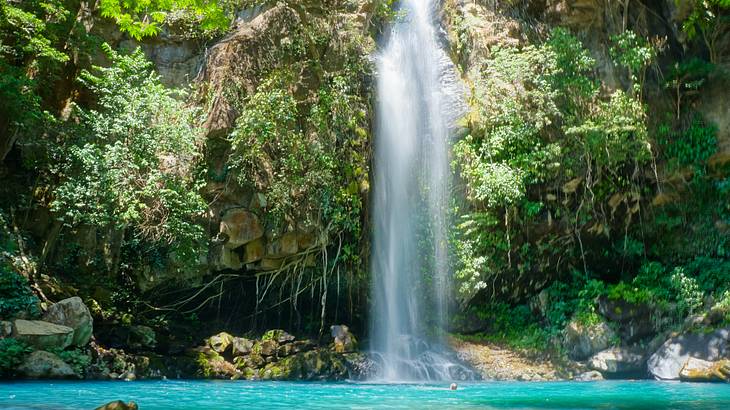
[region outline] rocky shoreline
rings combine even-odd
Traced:
[[[12,373],[16,377],[32,379],[79,378],[94,380],[183,379],[308,380],[366,380],[375,375],[377,366],[367,353],[359,351],[356,338],[345,325],[331,326],[331,341],[324,345],[310,339],[300,339],[281,329],[268,330],[256,338],[238,337],[224,331],[206,338],[201,345],[180,349],[179,354],[167,355],[155,353],[156,335],[154,330],[145,326],[134,326],[126,339],[132,351],[102,346],[93,336],[94,328],[92,314],[79,297],[64,299],[50,306],[41,320],[17,319],[0,323],[0,338],[19,341],[29,347]],[[485,380],[551,381],[556,380],[648,379],[700,382],[730,382],[730,327],[712,326],[712,311],[705,315],[694,317],[679,332],[655,335],[649,342],[616,345],[615,324],[605,322],[583,325],[573,320],[566,327],[562,343],[568,357],[532,354],[496,344],[451,337],[449,343],[459,359],[471,367]]]

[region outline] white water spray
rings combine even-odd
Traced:
[[[371,324],[371,348],[381,363],[380,379],[391,381],[400,380],[449,380],[470,377],[469,371],[457,363],[442,347],[441,338],[428,329],[442,330],[446,318],[449,283],[447,246],[449,173],[448,152],[450,125],[465,110],[461,101],[462,91],[452,63],[440,45],[435,23],[436,0],[402,0],[401,15],[394,24],[387,45],[377,59],[378,75],[377,125],[376,134],[373,217],[374,227],[372,265],[374,303]]]

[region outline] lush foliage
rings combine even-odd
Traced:
[[[23,342],[13,338],[4,338],[0,340],[0,377],[5,377],[12,376],[15,369],[20,365],[27,354],[31,352],[31,349]]]
[[[98,98],[98,109],[92,110],[79,109],[79,117],[85,127],[68,148],[68,158],[63,173],[63,183],[55,190],[55,200],[52,207],[67,225],[87,224],[133,230],[136,236],[151,242],[171,247],[180,261],[195,262],[203,234],[202,228],[194,220],[204,212],[205,204],[199,194],[194,170],[198,155],[197,145],[200,133],[195,127],[196,113],[182,104],[172,92],[163,86],[140,50],[124,57],[107,47],[106,52],[114,65],[107,68],[97,68],[98,76],[87,72],[82,75],[83,82]]]
[[[13,268],[11,261],[15,256],[17,251],[15,242],[11,237],[8,229],[2,214],[0,212],[0,319],[7,319],[12,318],[14,314],[21,312],[34,316],[39,313],[39,308],[38,299],[32,292],[26,279]]]
[[[161,26],[169,15],[182,13],[192,15],[202,31],[219,31],[227,29],[230,23],[230,19],[226,12],[226,6],[229,2],[222,0],[100,0],[101,15],[115,20],[121,30],[138,40],[147,37],[156,35],[161,31]]]
[[[568,237],[560,240],[580,241],[578,230],[591,218],[597,218],[601,224],[594,224],[594,229],[605,230],[607,216],[599,209],[616,196],[633,189],[629,169],[647,163],[652,157],[644,110],[639,100],[640,86],[629,94],[618,90],[609,95],[603,94],[591,75],[595,63],[578,39],[562,29],[555,29],[545,43],[539,46],[499,49],[484,64],[482,79],[475,87],[474,111],[470,117],[470,134],[454,146],[455,168],[466,182],[469,211],[463,213],[456,249],[462,263],[456,275],[462,283],[461,292],[468,299],[477,290],[485,288],[500,271],[515,268],[512,258],[519,259],[515,267],[522,273],[538,268],[525,263],[524,256],[545,251],[540,244],[525,243],[515,251],[509,231],[510,226],[540,215],[573,227]],[[653,55],[646,43],[636,41],[634,34],[617,37],[614,55],[618,63],[634,71],[644,67]],[[535,188],[546,185],[553,187],[538,193]],[[563,202],[557,202],[558,195],[564,196]]]

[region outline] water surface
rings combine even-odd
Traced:
[[[446,384],[390,384],[212,381],[139,381],[135,382],[55,381],[33,382],[0,382],[0,409],[92,409],[107,402],[119,399],[136,401],[142,410],[171,409],[411,409],[588,409],[730,409],[730,384],[695,384],[641,381],[573,382],[486,382],[461,384],[458,391],[449,391]]]

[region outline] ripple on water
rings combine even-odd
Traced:
[[[90,409],[113,400],[135,400],[142,410],[169,409],[282,409],[303,408],[326,409],[466,409],[673,409],[694,409],[711,410],[730,409],[730,384],[698,384],[618,381],[598,382],[500,382],[462,383],[457,391],[448,390],[448,383],[430,384],[310,383],[223,381],[176,381],[96,382],[92,381],[62,382],[0,382],[0,409]]]

